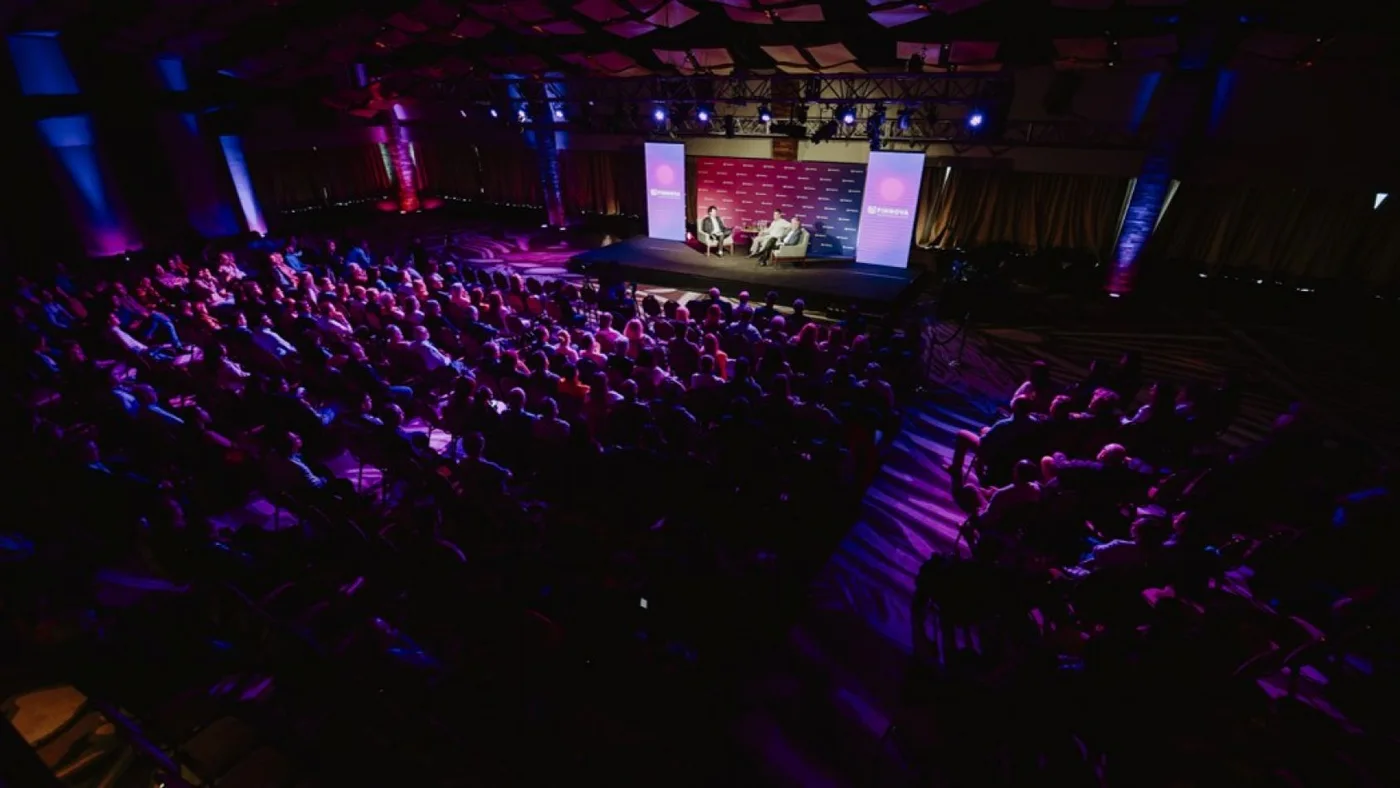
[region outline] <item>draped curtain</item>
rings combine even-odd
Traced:
[[[1277,278],[1394,277],[1396,270],[1394,259],[1400,244],[1383,211],[1373,210],[1373,193],[1298,187],[1183,182],[1143,252],[1146,260],[1176,260],[1205,265],[1210,271],[1228,267],[1248,269]]]
[[[480,199],[482,191],[482,168],[480,150],[474,143],[465,145],[431,140],[415,143],[419,178],[423,189],[436,194],[469,199]]]
[[[535,151],[521,145],[520,147],[494,147],[481,151],[482,198],[490,203],[517,206],[543,207],[544,202],[538,155]]]
[[[265,208],[278,211],[344,201],[380,198],[392,193],[394,186],[390,173],[385,168],[383,154],[378,144],[368,143],[363,145],[307,150],[250,150],[247,154],[248,165],[254,188]]]
[[[570,212],[586,212],[613,215],[621,214],[638,216],[645,212],[644,181],[644,163],[641,151],[600,151],[567,149],[560,151],[560,164],[566,210]]]
[[[1109,257],[1129,179],[1109,176],[1030,173],[954,168],[944,181],[934,167],[932,180],[943,182],[941,187],[924,189],[917,219],[920,243],[946,248],[1012,244],[1032,249],[1063,248],[1090,251],[1102,258]]]

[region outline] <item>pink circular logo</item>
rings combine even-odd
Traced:
[[[674,182],[675,174],[673,168],[669,165],[660,165],[655,172],[655,177],[657,182],[662,185],[670,185]]]
[[[882,200],[889,202],[896,202],[901,198],[904,190],[904,185],[902,181],[896,178],[886,178],[880,183],[879,190]]]

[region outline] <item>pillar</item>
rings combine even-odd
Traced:
[[[1140,123],[1149,113],[1152,130],[1148,150],[1124,209],[1122,222],[1115,244],[1106,289],[1116,297],[1131,292],[1139,273],[1140,253],[1150,239],[1170,198],[1173,175],[1182,165],[1183,155],[1201,133],[1210,113],[1213,76],[1208,70],[1179,70],[1165,78],[1151,78],[1153,94],[1135,115],[1134,124]]]
[[[400,213],[412,213],[422,210],[418,192],[418,176],[408,133],[401,123],[403,110],[401,105],[395,105],[389,120],[389,141],[388,146],[398,189],[398,204]]]
[[[164,154],[169,159],[177,191],[191,227],[206,238],[235,235],[245,229],[254,229],[253,225],[240,220],[230,188],[233,173],[231,169],[226,170],[227,148],[216,150],[211,139],[205,136],[201,127],[201,113],[188,107],[179,109],[166,108],[159,110],[156,126]],[[155,70],[162,89],[175,94],[188,92],[188,85],[183,62],[176,58],[158,58]]]
[[[61,190],[73,225],[87,254],[97,257],[109,257],[140,249],[142,241],[126,210],[109,184],[109,175],[89,114],[81,112],[60,116],[44,117],[37,121],[38,134],[57,165]],[[80,96],[80,91],[57,32],[26,32],[9,36],[7,42],[22,94],[26,97]]]
[[[556,137],[556,130],[551,109],[547,104],[542,112],[548,117],[535,119],[534,144],[539,157],[539,167],[548,225],[555,227],[564,227],[566,223],[565,204],[562,195],[562,180],[560,168],[558,143]]]
[[[1170,192],[1171,174],[1174,161],[1174,150],[1166,145],[1148,154],[1133,186],[1115,245],[1107,289],[1113,295],[1123,295],[1131,292],[1137,275],[1139,254],[1153,232]]]

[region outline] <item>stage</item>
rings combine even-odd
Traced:
[[[915,285],[925,272],[921,269],[896,269],[882,266],[860,265],[846,259],[810,258],[801,269],[786,261],[763,267],[741,253],[717,258],[682,242],[640,236],[573,256],[568,269],[595,278],[617,277],[623,281],[700,291],[716,286],[729,297],[747,289],[755,302],[761,302],[766,291],[777,290],[785,304],[800,296],[812,309],[824,311],[856,304],[868,311],[889,311],[917,292]]]

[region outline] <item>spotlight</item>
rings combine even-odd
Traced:
[[[970,128],[975,129],[979,128],[985,123],[985,115],[979,111],[973,111],[967,118],[967,124]]]
[[[836,134],[838,130],[838,126],[836,120],[828,120],[819,127],[812,135],[812,142],[815,144],[832,139]]]
[[[839,115],[842,122],[846,125],[853,125],[856,121],[856,114],[854,109],[849,107],[844,107],[839,110]]]
[[[654,109],[652,116],[657,123],[661,123],[666,120],[667,116],[666,110],[660,106]]]
[[[517,112],[517,116],[518,120],[523,122],[528,119],[527,112],[523,109],[519,109]]]
[[[553,116],[556,121],[561,121],[565,119],[565,111],[561,108],[556,108],[553,112]]]
[[[708,123],[710,119],[710,114],[707,109],[702,108],[697,111],[697,120],[701,123]]]
[[[771,123],[772,119],[772,114],[769,108],[765,104],[759,108],[758,118],[761,122],[765,124]]]
[[[907,131],[912,123],[912,110],[905,108],[899,112],[897,119],[897,123],[899,131]]]
[[[499,111],[493,107],[489,109],[489,113],[492,118],[499,118]]]

